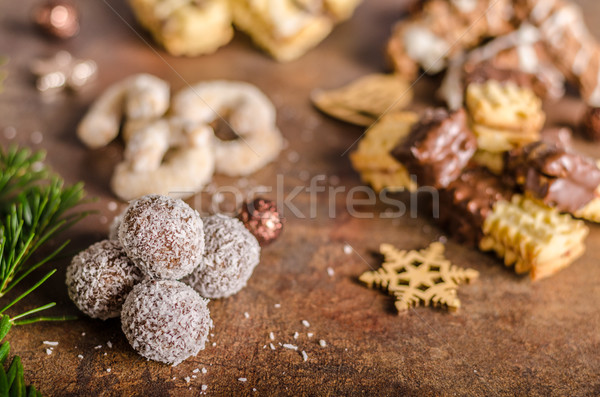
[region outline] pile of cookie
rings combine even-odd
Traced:
[[[274,105],[257,87],[244,82],[218,80],[203,82],[183,89],[171,98],[170,87],[167,82],[149,74],[137,74],[110,86],[95,102],[80,123],[77,132],[81,142],[94,149],[107,145],[121,134],[125,146],[124,159],[115,169],[111,182],[112,191],[123,200],[131,200],[147,194],[176,194],[180,197],[188,197],[200,191],[211,179],[215,172],[231,176],[242,176],[255,172],[276,158],[282,149],[283,138],[276,124],[276,114]]]
[[[252,232],[259,236],[263,246],[275,241],[282,229],[282,223],[272,208],[273,203],[260,199],[244,207],[239,219],[219,214],[203,218],[183,201],[160,195],[148,195],[131,202],[122,215],[116,218],[108,239],[94,244],[74,257],[67,270],[66,281],[70,298],[81,311],[93,318],[106,319],[120,317],[123,331],[132,347],[143,356],[153,360],[176,365],[204,348],[212,322],[207,304],[209,299],[224,298],[239,292],[246,284],[260,260],[261,244]],[[268,233],[260,228],[265,215],[270,225]],[[252,225],[248,230],[244,224]]]
[[[233,25],[250,36],[253,41],[279,61],[289,61],[299,57],[323,40],[331,31],[336,24],[350,17],[361,0],[206,0],[202,1],[190,0],[128,0],[139,23],[151,33],[156,41],[163,46],[170,54],[192,56],[210,53],[227,44],[233,38]]]
[[[427,0],[421,2],[411,15],[397,24],[387,46],[387,54],[396,72],[411,80],[415,79],[421,67],[428,74],[435,74],[447,69],[445,80],[439,92],[452,111],[462,107],[465,88],[470,79],[469,75],[485,75],[485,79],[518,80],[520,85],[527,85],[542,97],[559,98],[563,96],[565,80],[578,86],[582,96],[589,108],[582,123],[591,138],[596,139],[600,138],[599,122],[600,112],[596,110],[600,105],[600,44],[587,29],[581,9],[569,0]],[[490,66],[497,70],[490,76]]]

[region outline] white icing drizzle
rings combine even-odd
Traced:
[[[589,64],[590,58],[590,53],[585,46],[586,45],[582,45],[575,57],[572,66],[572,73],[577,76],[581,76],[585,71]]]
[[[463,105],[464,97],[464,88],[461,79],[461,75],[464,64],[464,55],[461,54],[450,59],[447,70],[439,90],[439,96],[446,101],[447,105],[450,110],[458,110]]]
[[[540,29],[547,39],[550,45],[556,48],[560,46],[561,39],[563,38],[566,31],[570,29],[576,37],[581,34],[581,29],[574,28],[581,22],[582,24],[580,10],[577,6],[570,4],[561,8],[551,15],[540,27]]]
[[[448,51],[449,47],[448,43],[444,40],[436,35],[427,28],[418,25],[414,25],[406,29],[404,36],[404,43],[408,56],[419,63],[428,74],[434,74],[439,72],[446,67],[445,57]]]
[[[536,5],[533,8],[530,14],[532,20],[536,23],[541,23],[550,13],[556,2],[556,0],[538,0]]]
[[[520,45],[517,47],[517,51],[519,62],[519,66],[521,71],[528,73],[534,74],[538,71],[539,67],[539,59],[536,50],[532,45],[528,44],[526,45]]]

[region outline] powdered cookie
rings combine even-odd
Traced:
[[[151,278],[178,279],[190,274],[194,269],[203,267],[202,257],[204,252],[204,238],[203,223],[197,212],[191,208],[183,201],[164,196],[149,195],[132,202],[123,217],[119,231],[119,239],[127,254],[140,269]]]
[[[150,280],[137,285],[128,296],[123,306],[121,317],[121,326],[124,333],[131,346],[143,357],[168,364],[177,365],[189,357],[194,356],[204,349],[212,323],[207,305],[208,300],[202,298],[191,288],[180,282],[172,280]]]
[[[116,195],[125,200],[131,200],[147,194],[175,195],[179,197],[188,197],[198,192],[211,180],[215,167],[213,133],[210,127],[178,118],[172,118],[167,120],[162,119],[149,124],[133,133],[126,147],[124,161],[115,168],[111,182],[111,186]]]
[[[224,298],[237,293],[245,286],[253,271],[260,260],[260,245],[254,236],[248,231],[240,220],[220,214],[217,214],[203,219],[205,236],[205,253],[202,259],[202,263],[184,281],[205,297],[212,298]]]
[[[268,98],[256,87],[248,83],[228,81],[213,81],[201,83],[183,90],[173,97],[172,113],[187,120],[204,124],[209,124],[220,119],[225,119],[236,135],[237,139],[226,141],[216,138],[214,147],[216,172],[231,176],[238,176],[251,174],[275,159],[281,150],[283,140],[275,122],[275,108]]]
[[[91,246],[74,257],[66,272],[66,281],[69,297],[81,311],[93,318],[98,318],[103,320],[120,316],[122,304],[134,285],[141,281],[143,277],[142,273],[126,255],[119,242],[115,241],[104,240]]]
[[[374,74],[362,77],[343,87],[331,90],[315,90],[311,95],[312,103],[323,112],[333,117],[352,123],[365,126],[369,126],[386,112],[395,112],[405,107],[412,101],[413,95],[412,87],[401,76],[395,75]]]

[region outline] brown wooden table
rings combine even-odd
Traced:
[[[497,259],[448,241],[446,254],[456,265],[478,269],[481,279],[458,290],[463,307],[456,315],[421,307],[397,317],[391,296],[360,286],[356,277],[378,263],[371,253],[383,242],[410,249],[423,247],[443,234],[424,217],[382,218],[387,208],[383,203],[358,209],[375,213],[372,220],[348,215],[343,193],[333,200],[334,217],[330,217],[329,194],[316,195],[316,217],[299,218],[290,213],[284,235],[276,244],[264,250],[261,263],[246,288],[236,296],[209,304],[215,327],[208,348],[175,368],[146,360],[134,353],[122,334],[118,319],[104,322],[85,318],[67,323],[45,323],[14,328],[9,336],[13,352],[22,355],[27,379],[48,396],[124,395],[157,396],[199,395],[204,383],[209,394],[308,395],[600,395],[600,250],[600,227],[591,226],[587,252],[580,260],[554,277],[534,283],[505,269]],[[368,0],[357,10],[355,18],[339,26],[320,46],[296,62],[279,65],[254,48],[247,37],[238,33],[234,41],[213,55],[191,59],[170,57],[132,32],[133,16],[122,0],[80,2],[84,19],[80,36],[65,42],[50,41],[33,29],[28,19],[33,0],[0,3],[0,53],[11,56],[4,93],[0,95],[0,140],[4,146],[11,142],[48,150],[48,163],[71,183],[84,180],[89,195],[100,198],[92,207],[99,211],[65,235],[73,240],[65,257],[50,264],[60,271],[14,312],[54,300],[59,302],[52,314],[79,314],[67,297],[63,271],[74,253],[105,237],[111,218],[124,207],[107,188],[112,169],[123,154],[119,143],[93,152],[83,147],[75,137],[75,126],[95,96],[111,83],[136,72],[148,72],[170,81],[175,90],[187,83],[218,78],[244,80],[254,83],[272,98],[278,109],[278,123],[290,145],[275,162],[246,180],[248,187],[276,187],[278,174],[283,176],[283,191],[289,193],[296,186],[306,186],[315,175],[326,175],[320,186],[336,185],[349,189],[361,185],[344,152],[361,135],[361,129],[325,117],[312,108],[307,97],[314,87],[337,87],[361,75],[384,70],[382,50],[392,25],[402,14],[405,1]],[[79,95],[62,95],[52,101],[37,94],[28,68],[33,59],[53,54],[61,48],[99,63],[99,80]],[[575,97],[549,107],[552,123],[574,123],[583,107]],[[581,0],[592,29],[600,38],[600,4],[593,0]],[[309,216],[311,196],[304,190],[292,203]],[[293,343],[309,355],[306,363],[298,352],[281,348],[278,343]],[[600,147],[579,142],[577,146],[588,154],[600,156]],[[428,82],[419,87],[421,102],[430,98],[433,86]],[[188,201],[198,209],[208,208],[207,194]],[[240,185],[235,179],[217,177],[215,186]],[[16,127],[17,137],[9,140],[1,132],[8,126]],[[60,342],[48,356],[42,341]],[[269,349],[269,333],[274,332],[276,351]],[[303,327],[302,319],[310,322],[310,328]],[[354,249],[345,253],[346,243]],[[328,276],[329,266],[336,274]]]

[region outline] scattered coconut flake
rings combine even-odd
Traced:
[[[299,333],[297,332],[295,332],[293,336],[294,339],[298,339]]]
[[[303,359],[303,360],[305,363],[308,359],[308,356],[306,352],[304,350],[302,351],[301,352]]]
[[[252,391],[255,392],[258,390],[255,388],[253,388]]]
[[[175,375],[172,379],[172,380],[176,380],[176,376]]]
[[[84,356],[80,354],[77,356],[79,359],[83,359],[84,357]]]
[[[308,332],[307,334],[308,338],[312,338],[314,334],[312,332]]]
[[[81,335],[83,337],[87,334],[84,332],[82,332]]]
[[[98,350],[96,349],[101,349],[102,347],[102,345],[98,345],[93,348],[95,349]]]
[[[247,320],[250,316],[248,312],[244,312],[244,316]]]
[[[238,381],[242,382],[246,382],[247,380],[247,378],[238,378]]]
[[[217,345],[216,342],[213,342],[212,345],[214,347]]]
[[[353,250],[351,246],[350,245],[346,243],[347,244],[344,244],[343,250],[346,255],[350,255],[351,254]]]
[[[48,348],[47,350],[46,348],[46,353],[47,355],[51,355],[53,351],[52,349]]]
[[[201,386],[201,390],[204,391],[206,391],[208,387],[208,385],[204,384]]]
[[[275,308],[280,308],[281,306],[281,304],[277,303],[275,304],[274,305]]]
[[[271,332],[269,333],[269,337],[271,340],[275,340],[275,337],[273,332]]]
[[[306,320],[302,320],[302,322],[303,326],[308,327],[306,328],[310,327],[310,323]]]
[[[263,349],[265,349],[267,346],[268,345],[263,345]]]
[[[201,371],[197,368],[192,371],[193,373],[197,373]]]
[[[43,341],[44,346],[45,345],[54,346],[58,346],[59,342],[51,341]]]
[[[183,379],[187,382],[185,383],[189,383],[191,380],[192,379],[188,376]]]
[[[322,347],[326,347],[327,345],[326,341],[322,339],[319,342],[320,346]]]
[[[106,352],[102,355],[107,356],[107,353]]]
[[[274,347],[273,343],[269,343],[269,345],[271,349],[272,350],[276,350],[275,345]]]
[[[112,346],[113,346],[111,342],[109,340],[107,343],[108,348],[111,348],[112,350]]]
[[[294,345],[286,343],[286,344],[281,345],[284,347],[282,348],[284,348],[297,351],[298,349],[298,347]]]
[[[203,367],[201,371],[203,374],[206,374],[207,372],[206,368]]]
[[[192,375],[192,378],[195,379],[198,377],[196,375]]]
[[[106,371],[110,373],[111,372],[111,368],[107,368]]]
[[[328,275],[331,277],[333,277],[335,273],[334,269],[330,267],[328,267],[327,270]]]

